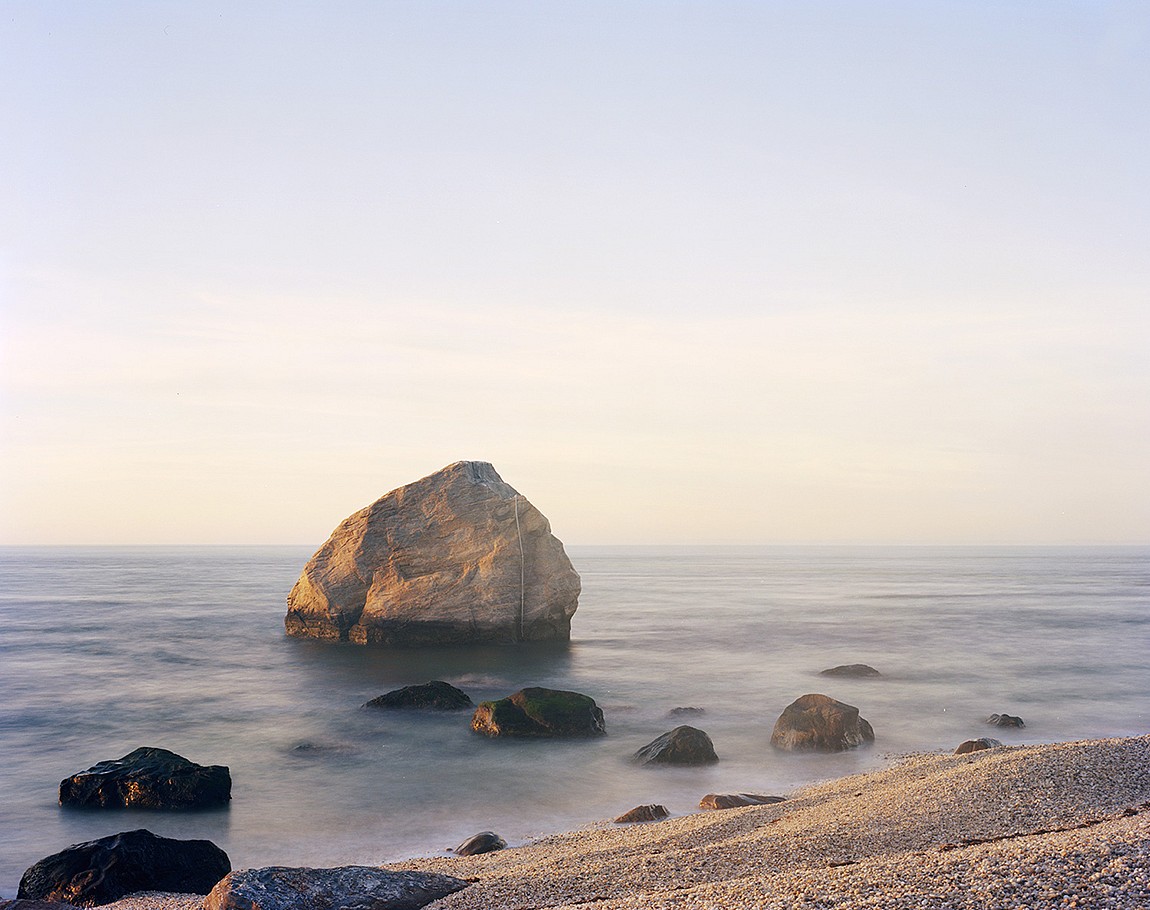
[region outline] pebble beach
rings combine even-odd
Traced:
[[[475,857],[428,857],[387,867],[442,872],[469,880],[471,886],[432,905],[437,910],[631,908],[979,908],[1144,908],[1150,905],[1150,736],[1001,748],[963,755],[925,754],[900,757],[885,769],[806,787],[777,804],[706,812],[635,825],[603,824]],[[189,895],[139,895],[107,906],[119,910],[194,910],[203,900]]]

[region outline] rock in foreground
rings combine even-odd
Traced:
[[[179,840],[160,837],[144,829],[138,829],[71,846],[36,863],[24,873],[19,886],[18,898],[60,901],[83,906],[94,906],[111,902],[131,893],[143,891],[166,891],[206,895],[232,869],[227,853],[207,840]]]
[[[665,806],[658,804],[648,804],[634,807],[613,820],[615,824],[627,824],[656,821],[669,817],[669,813]]]
[[[768,795],[741,793],[737,794],[707,794],[700,800],[699,807],[708,810],[717,810],[744,807],[748,806],[773,804],[785,801],[785,797]]]
[[[821,694],[806,694],[785,708],[776,722],[770,742],[776,748],[786,751],[838,752],[848,750],[874,741],[874,734],[870,724],[859,716],[859,709]]]
[[[414,709],[448,711],[463,710],[474,706],[470,697],[461,690],[443,681],[432,681],[422,685],[414,685],[391,691],[367,702],[363,707],[389,709]]]
[[[500,700],[483,702],[477,707],[471,722],[471,730],[490,736],[537,737],[586,737],[603,735],[606,731],[603,713],[591,697],[578,693],[530,686]]]
[[[204,901],[204,910],[415,910],[468,886],[467,882],[450,876],[420,872],[390,872],[367,866],[347,866],[327,869],[278,867],[269,867],[233,872],[218,883]]]
[[[200,766],[173,752],[160,748],[142,747],[119,759],[101,762],[62,781],[59,787],[60,805],[88,808],[198,809],[227,805],[230,799],[231,781],[229,769],[224,766]]]
[[[461,856],[477,855],[503,849],[507,846],[506,841],[495,832],[485,831],[472,836],[450,851]]]
[[[1003,743],[997,739],[983,738],[967,740],[962,743],[955,749],[954,754],[968,754],[973,752],[1002,747]]]
[[[581,582],[545,517],[484,462],[457,462],[434,474],[393,491],[343,521],[310,560],[289,595],[285,625],[288,635],[375,645],[438,645],[495,642],[568,640]]]
[[[681,725],[662,735],[636,752],[632,759],[641,764],[662,764],[695,766],[715,763],[719,761],[710,738],[704,731],[687,725]]]

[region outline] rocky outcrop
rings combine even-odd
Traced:
[[[708,794],[700,800],[699,807],[708,810],[715,810],[735,808],[758,805],[772,804],[785,801],[785,797],[754,794],[741,793],[737,794]]]
[[[425,684],[409,686],[386,693],[367,702],[363,707],[387,709],[414,709],[448,711],[462,710],[474,707],[474,703],[468,695],[461,690],[443,681],[432,681]]]
[[[445,875],[421,872],[391,872],[368,866],[347,866],[334,868],[269,867],[244,870],[229,874],[211,890],[204,902],[204,910],[415,910],[466,887],[467,881]]]
[[[655,821],[667,818],[669,813],[665,806],[658,804],[650,804],[635,807],[614,819],[615,824],[624,824]]]
[[[485,831],[472,836],[451,851],[460,856],[471,856],[496,851],[507,847],[506,841],[496,833],[489,831]]]
[[[581,582],[545,517],[484,462],[457,462],[434,474],[393,491],[343,521],[310,560],[289,595],[285,625],[288,635],[373,645],[426,645],[557,640],[568,640]]]
[[[605,727],[603,713],[592,698],[578,693],[530,686],[502,699],[480,703],[473,715],[470,729],[489,736],[534,737],[586,737],[604,735]]]
[[[821,694],[808,694],[801,697],[787,707],[777,720],[772,733],[771,744],[776,748],[786,751],[838,752],[848,750],[874,741],[874,732],[869,723],[859,716],[859,709]]]
[[[60,805],[87,808],[177,809],[199,809],[226,805],[230,799],[231,781],[229,769],[224,766],[200,766],[173,752],[161,748],[141,747],[119,759],[101,762],[62,781],[59,786]]]
[[[986,737],[964,741],[955,749],[954,754],[965,754],[995,748],[1002,747],[1003,743],[998,740]]]
[[[1003,728],[1024,728],[1025,724],[1022,717],[1005,714],[994,714],[985,719],[986,724]]]
[[[225,852],[208,840],[178,840],[160,837],[144,829],[138,829],[71,846],[36,863],[23,874],[18,891],[18,898],[66,902],[82,906],[94,906],[115,901],[128,894],[141,891],[159,891],[198,894],[207,894],[232,868]]]
[[[864,664],[851,664],[847,665],[841,665],[820,671],[820,676],[826,676],[840,678],[879,678],[883,675],[874,668]]]
[[[634,753],[633,761],[642,764],[698,765],[713,764],[719,760],[709,736],[703,731],[687,725],[681,725],[660,736]]]

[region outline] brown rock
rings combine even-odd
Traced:
[[[776,722],[770,742],[776,748],[787,751],[805,751],[836,752],[848,750],[874,741],[874,734],[870,724],[859,716],[859,709],[821,694],[808,694],[799,698],[785,709]]]
[[[660,736],[634,753],[632,760],[643,765],[658,764],[683,765],[695,766],[715,763],[719,761],[711,739],[704,731],[687,725],[681,725]]]
[[[956,748],[954,754],[964,754],[993,748],[1002,747],[1003,743],[995,739],[984,737],[965,741]]]
[[[785,801],[785,797],[754,794],[742,793],[738,794],[708,794],[701,799],[699,805],[703,809],[714,810],[734,808],[756,805],[772,804]]]
[[[621,824],[656,821],[667,818],[669,813],[665,806],[657,804],[650,804],[636,807],[614,819],[615,824]]]
[[[993,714],[985,720],[985,724],[1001,727],[1024,728],[1025,724],[1022,717],[1005,714]]]
[[[375,645],[405,645],[568,640],[581,582],[545,517],[484,462],[457,462],[434,474],[393,491],[343,521],[310,560],[289,595],[285,625],[288,635]]]
[[[826,669],[820,672],[820,676],[825,676],[845,678],[878,678],[882,675],[879,671],[868,665],[862,664],[852,664],[848,665],[842,665]]]

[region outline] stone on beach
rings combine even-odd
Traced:
[[[581,582],[546,518],[487,463],[463,461],[393,491],[345,519],[309,561],[289,595],[285,625],[288,635],[375,645],[440,645],[494,642],[568,640]]]
[[[131,893],[143,891],[166,891],[206,894],[232,869],[227,854],[208,840],[179,840],[160,837],[143,828],[73,845],[36,863],[23,874],[17,897],[61,901],[83,906],[94,906],[111,902]]]
[[[389,709],[414,709],[448,711],[461,710],[474,707],[471,698],[461,690],[443,681],[434,680],[422,685],[414,685],[391,691],[368,701],[363,707]]]
[[[669,813],[665,806],[658,804],[648,804],[635,807],[614,819],[615,824],[627,824],[662,820],[668,817]]]
[[[707,794],[699,801],[699,807],[708,810],[717,810],[735,808],[757,805],[767,805],[785,801],[785,797],[757,794],[740,793],[736,794]]]
[[[878,678],[882,676],[880,672],[871,666],[864,664],[850,664],[848,665],[842,665],[822,670],[819,675],[840,678]]]
[[[231,781],[229,769],[225,766],[201,766],[173,752],[161,748],[140,747],[119,759],[103,761],[62,781],[59,786],[59,803],[64,806],[92,808],[173,809],[199,809],[226,805],[230,799]]]
[[[634,753],[633,760],[641,765],[662,764],[694,766],[715,763],[719,761],[710,737],[703,731],[687,725],[681,725],[660,736]]]
[[[213,888],[203,903],[204,910],[415,910],[466,887],[468,882],[450,876],[415,871],[391,872],[368,866],[345,866],[333,868],[267,867],[230,873]]]
[[[1021,717],[1005,714],[994,714],[985,719],[986,724],[1003,728],[1025,728],[1025,723]]]
[[[822,694],[806,694],[787,706],[776,722],[771,737],[771,744],[776,748],[786,751],[840,752],[873,742],[875,737],[870,724],[859,716],[859,709]]]
[[[450,851],[458,855],[463,856],[477,855],[503,849],[507,846],[506,841],[495,832],[485,831],[472,836]]]
[[[603,713],[592,698],[580,693],[529,686],[500,700],[481,702],[473,714],[471,730],[488,736],[533,737],[590,737],[605,735],[605,723]]]
[[[1003,742],[991,738],[983,737],[964,741],[955,749],[954,754],[968,754],[972,752],[1001,747],[1003,746]]]

